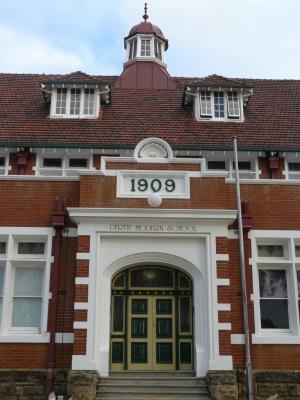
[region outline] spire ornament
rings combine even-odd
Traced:
[[[146,23],[149,17],[147,13],[148,9],[147,11],[147,3],[145,3],[144,12],[143,18]]]

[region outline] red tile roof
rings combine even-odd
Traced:
[[[225,149],[232,148],[232,136],[237,135],[240,148],[249,149],[300,150],[300,81],[290,80],[267,80],[233,79],[234,82],[254,87],[254,92],[245,108],[245,122],[230,122],[196,121],[191,108],[182,106],[183,87],[187,84],[201,80],[197,78],[174,78],[179,88],[175,90],[131,90],[113,88],[117,77],[111,76],[93,76],[93,78],[112,84],[112,99],[110,105],[102,105],[98,119],[49,119],[49,104],[45,103],[40,86],[41,82],[53,79],[63,79],[74,74],[60,75],[0,74],[0,145],[34,146],[133,147],[141,140],[150,136],[156,136],[168,141],[173,148],[204,149]],[[90,80],[91,76],[76,72],[76,79]]]

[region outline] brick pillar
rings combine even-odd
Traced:
[[[74,338],[73,355],[86,355],[87,337],[88,300],[88,289],[89,267],[90,240],[90,236],[78,236],[77,249],[77,261],[75,279],[75,288],[74,321]]]

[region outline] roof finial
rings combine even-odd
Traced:
[[[147,13],[147,3],[145,3],[144,12],[146,13],[143,15],[143,19],[145,20],[146,23],[147,21],[147,20],[149,17]]]

